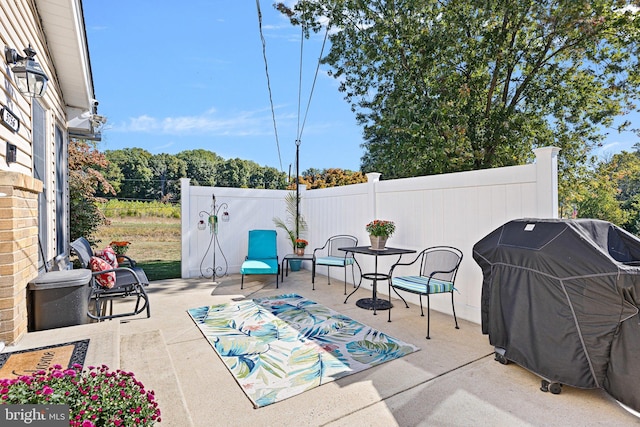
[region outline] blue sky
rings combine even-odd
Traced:
[[[185,150],[203,148],[214,152],[225,159],[238,158],[245,159],[286,172],[295,166],[295,140],[303,120],[321,50],[323,35],[315,35],[303,45],[302,72],[302,90],[299,92],[301,36],[299,28],[295,28],[272,7],[273,0],[260,2],[278,140],[274,130],[255,2],[247,0],[184,0],[178,3],[164,0],[85,0],[83,4],[96,96],[99,102],[98,113],[108,118],[99,147],[102,151],[134,147],[142,148],[154,154],[165,153],[174,154]],[[362,133],[334,78],[327,75],[328,66],[321,66],[302,133],[300,151],[300,169],[333,167],[358,171],[362,154]],[[625,135],[611,135],[598,153],[613,153],[630,149],[637,140],[630,132]],[[299,96],[301,100],[300,116],[297,111]],[[633,127],[640,127],[635,115]]]
[[[202,148],[212,151],[224,158],[244,158],[288,173],[289,164],[295,169],[296,136],[302,123],[322,45],[323,35],[315,35],[303,45],[302,88],[299,92],[300,70],[300,30],[291,26],[272,6],[272,1],[260,1],[270,80],[279,144],[276,143],[255,2],[246,0],[225,1],[185,0],[181,2],[150,0],[85,0],[83,4],[96,96],[99,102],[98,113],[108,118],[99,148],[103,150],[140,147],[154,154],[165,153],[174,154],[184,150]],[[349,106],[338,91],[337,81],[326,74],[328,67],[322,66],[319,72],[301,139],[300,154],[300,170],[334,167],[358,171],[360,165],[362,133]],[[298,126],[298,101],[300,92],[302,107]]]

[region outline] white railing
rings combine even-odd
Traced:
[[[301,211],[310,225],[306,237],[310,244],[307,251],[323,245],[329,235],[350,234],[358,237],[360,246],[370,244],[364,225],[375,218],[396,222],[396,232],[387,242],[388,246],[420,250],[433,245],[451,245],[463,250],[464,257],[457,281],[456,312],[459,317],[479,323],[482,282],[481,271],[471,256],[473,245],[484,236],[509,220],[519,218],[556,218],[558,213],[557,190],[557,147],[536,149],[536,162],[529,165],[383,181],[379,181],[379,174],[368,174],[369,183],[313,190],[301,189],[302,198]],[[189,186],[189,179],[182,179],[182,278],[211,276],[213,235],[208,225],[201,231],[198,227],[202,212],[211,212],[213,194],[219,207],[226,202],[230,221],[218,223],[216,265],[229,273],[238,273],[247,252],[247,232],[252,229],[274,229],[273,217],[286,217],[285,196],[288,190],[268,190]],[[281,257],[293,251],[283,231],[278,229],[278,251]],[[431,300],[432,309],[450,313],[450,298],[436,297]],[[387,271],[397,257],[379,257],[378,271]],[[373,269],[373,259],[362,255],[358,259],[365,273]],[[341,269],[331,269],[332,277],[343,278]],[[387,284],[379,284],[379,291],[387,295]],[[322,277],[315,285],[320,292],[324,281]],[[365,280],[362,286],[370,290],[371,284]],[[305,262],[304,267],[310,269],[310,262]],[[407,300],[418,302],[412,295]]]

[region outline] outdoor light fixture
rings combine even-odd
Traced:
[[[6,153],[5,157],[7,164],[17,162],[17,146],[13,144],[7,142],[6,145]]]
[[[15,64],[12,68],[18,89],[22,94],[37,98],[42,97],[47,88],[48,78],[40,65],[34,58],[36,54],[35,50],[30,45],[23,50],[26,57],[19,55],[16,50],[5,46],[5,57],[8,64]]]

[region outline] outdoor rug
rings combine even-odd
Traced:
[[[38,371],[42,370],[46,371],[50,367],[54,365],[59,365],[65,368],[70,368],[75,364],[84,365],[85,358],[89,343],[89,339],[30,349],[8,352],[0,354],[0,378],[6,379],[15,378],[22,376],[29,376]]]
[[[324,384],[414,352],[420,348],[394,338],[339,313],[296,294],[277,296],[189,309],[189,314],[218,354],[256,408],[277,402]]]

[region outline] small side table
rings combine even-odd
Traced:
[[[284,282],[285,268],[286,263],[286,275],[288,278],[289,266],[289,261],[294,260],[301,260],[299,261],[308,260],[313,261],[313,254],[298,255],[293,253],[284,256],[282,261],[281,272],[281,281]]]

